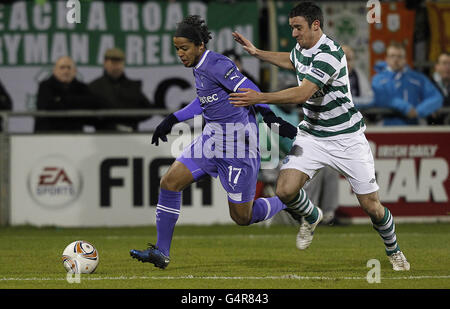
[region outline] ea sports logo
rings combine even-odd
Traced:
[[[77,170],[71,162],[63,157],[59,156],[54,156],[52,157],[48,157],[36,163],[33,167],[28,178],[28,186],[31,197],[40,205],[46,207],[57,208],[68,205],[77,199],[81,191],[82,184],[81,177]]]

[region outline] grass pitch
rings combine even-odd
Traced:
[[[176,226],[171,252],[171,262],[166,270],[161,270],[148,263],[142,263],[132,259],[129,254],[130,249],[144,249],[148,242],[156,242],[156,230],[154,226],[134,228],[92,228],[80,229],[58,228],[10,227],[0,228],[0,289],[307,289],[311,288],[318,289],[450,289],[450,224],[446,223],[431,224],[397,224],[397,237],[401,248],[411,264],[410,272],[394,272],[384,252],[384,246],[378,234],[368,225],[336,226],[319,226],[315,233],[315,238],[310,248],[300,252],[295,246],[296,226],[255,226],[243,227],[227,225],[203,226]],[[100,261],[96,273],[81,276],[80,283],[70,284],[66,279],[66,274],[61,261],[61,254],[66,245],[75,240],[85,240],[94,244],[99,251]],[[381,282],[369,284],[366,278],[368,271],[367,262],[372,259],[380,260],[381,267]]]

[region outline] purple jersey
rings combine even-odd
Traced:
[[[225,152],[235,152],[235,157],[242,157],[242,152],[246,152],[246,157],[257,157],[259,154],[259,145],[257,123],[253,107],[234,107],[229,101],[229,93],[236,92],[239,87],[247,78],[240,72],[235,64],[228,58],[222,55],[209,50],[206,50],[198,63],[193,70],[197,94],[203,110],[203,114],[206,124],[203,134],[213,138],[216,144],[215,155],[222,151],[225,157]],[[211,134],[212,130],[216,134]]]
[[[229,103],[229,93],[236,92],[239,87],[247,78],[241,73],[233,62],[228,58],[220,54],[206,50],[199,62],[193,70],[197,94],[203,109],[203,114],[206,122],[231,123],[241,123],[245,124],[249,121],[248,117],[249,109],[245,108],[237,108]]]
[[[229,200],[236,202],[245,202],[254,199],[257,176],[260,164],[258,129],[255,114],[253,107],[234,107],[229,101],[229,93],[236,92],[240,85],[247,79],[230,59],[207,49],[193,70],[196,88],[206,124],[201,136],[197,137],[183,152],[177,160],[185,164],[189,169],[196,180],[207,174],[215,177],[219,177],[224,188],[227,192]]]

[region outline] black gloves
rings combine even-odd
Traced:
[[[179,120],[173,115],[175,114],[170,114],[157,126],[155,131],[152,137],[152,139],[151,143],[156,145],[157,147],[159,144],[159,139],[160,139],[165,142],[167,142],[167,138],[166,135],[170,133],[172,128],[175,124],[179,122]]]
[[[264,122],[271,128],[271,124],[275,124],[279,126],[279,130],[278,134],[283,137],[287,137],[294,140],[297,134],[297,127],[296,127],[284,120],[280,117],[276,116],[269,108],[269,110],[265,108],[260,108],[256,106],[257,111],[260,112],[260,113],[263,117]]]

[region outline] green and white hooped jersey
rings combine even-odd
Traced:
[[[297,44],[290,54],[290,58],[295,68],[299,85],[306,79],[316,84],[320,88],[307,102],[303,103],[304,120],[300,122],[299,127],[302,131],[319,138],[328,139],[339,139],[363,132],[366,128],[361,113],[355,108],[350,91],[346,57],[345,56],[341,46],[323,34],[315,46],[309,49],[303,49]]]

